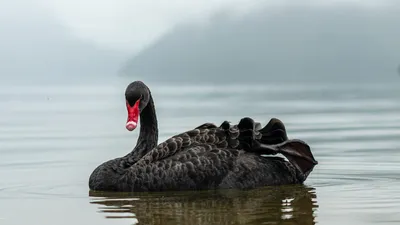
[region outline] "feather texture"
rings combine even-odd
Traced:
[[[92,179],[99,181],[92,183],[91,188],[95,190],[122,191],[127,192],[142,191],[191,190],[198,190],[222,188],[251,188],[268,185],[276,185],[302,183],[308,177],[292,163],[279,157],[262,157],[261,154],[278,154],[277,148],[266,149],[270,152],[252,150],[255,145],[265,144],[270,147],[269,139],[263,136],[263,133],[256,129],[256,124],[251,118],[244,118],[236,125],[232,126],[226,121],[219,126],[207,123],[199,126],[194,129],[174,136],[161,143],[156,147],[148,152],[133,165],[126,167],[124,162],[130,158],[122,158],[110,161],[103,168],[114,168],[106,173],[98,171],[97,175],[102,178]],[[263,131],[266,136],[270,135],[280,129],[270,125],[281,121],[273,118]],[[279,135],[275,135],[273,139],[283,140],[279,144],[293,143],[293,140],[287,140],[285,131]],[[294,140],[297,144],[307,148],[308,146],[303,142]],[[106,179],[110,183],[104,183]]]

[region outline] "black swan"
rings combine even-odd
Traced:
[[[89,189],[96,191],[130,192],[149,191],[225,189],[223,188],[247,189],[270,185],[300,184],[304,182],[309,174],[318,163],[314,158],[309,146],[304,142],[296,139],[288,139],[284,124],[276,118],[272,118],[266,126],[262,128],[260,124],[247,117],[242,118],[237,125],[232,125],[226,120],[219,127],[211,123],[206,123],[186,132],[174,136],[159,144],[157,122],[154,104],[149,88],[142,81],[136,81],[129,84],[126,89],[125,94],[128,117],[126,127],[130,132],[136,128],[140,115],[140,133],[135,148],[127,155],[104,162],[93,171],[89,179]],[[261,155],[275,155],[281,153],[287,160],[281,157]]]

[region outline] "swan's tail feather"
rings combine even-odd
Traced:
[[[300,171],[303,172],[305,179],[313,169],[318,163],[315,159],[308,144],[301,140],[295,139],[291,139],[275,145],[271,145],[261,144],[256,142],[252,150],[259,154],[265,154],[274,155],[279,153],[285,156],[289,161],[293,165]]]
[[[276,118],[272,118],[266,126],[265,126],[261,129],[257,129],[257,126],[256,128],[262,135],[261,139],[259,141],[263,144],[272,145],[281,143],[287,140],[288,140],[288,138],[285,126],[282,121]],[[260,123],[258,126],[261,127]]]
[[[271,119],[268,124],[261,129],[256,128],[261,126],[250,118],[246,117],[241,120],[238,125],[240,132],[239,138],[241,142],[241,147],[247,151],[262,155],[272,155],[281,154],[285,156],[291,164],[297,168],[303,175],[305,179],[308,175],[318,163],[315,159],[308,144],[301,140],[295,139],[288,139],[284,124],[279,119],[273,118]]]

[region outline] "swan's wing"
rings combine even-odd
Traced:
[[[283,125],[276,126],[278,120],[272,118],[270,121],[264,128],[259,129],[259,124],[254,122],[251,118],[245,117],[236,125],[230,125],[228,121],[225,121],[218,127],[210,123],[206,123],[196,128],[174,136],[161,143],[141,158],[140,161],[144,161],[150,163],[170,157],[181,151],[185,151],[189,146],[202,144],[213,145],[218,148],[228,148],[249,151],[252,149],[255,144],[266,144],[268,145],[280,143],[287,140],[286,132]]]
[[[273,119],[262,129],[258,130],[259,125],[250,118],[246,117],[241,120],[239,124],[231,126],[226,120],[220,127],[212,128],[194,129],[172,137],[168,139],[149,152],[137,162],[140,163],[148,164],[178,155],[182,152],[189,151],[192,147],[202,146],[210,150],[215,149],[221,149],[219,150],[230,149],[241,150],[262,155],[268,154],[273,155],[280,153],[284,155],[294,165],[304,173],[310,172],[317,163],[313,156],[309,147],[305,142],[298,140],[288,140],[284,126],[279,120]]]
[[[202,129],[194,129],[178,135],[172,137],[161,143],[141,158],[138,162],[143,162],[150,163],[164,159],[172,156],[182,151],[187,151],[190,147],[199,145],[203,144],[208,145],[214,145],[220,148],[225,148],[229,146],[230,142],[237,141],[235,140],[230,140],[224,130],[220,128],[212,128],[210,129],[204,128]]]

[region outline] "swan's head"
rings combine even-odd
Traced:
[[[126,129],[130,131],[133,131],[137,126],[139,116],[142,111],[147,105],[149,101],[150,95],[148,87],[142,82],[140,81],[136,81],[131,83],[127,86],[125,93],[126,105],[128,113],[128,117],[126,125]]]

